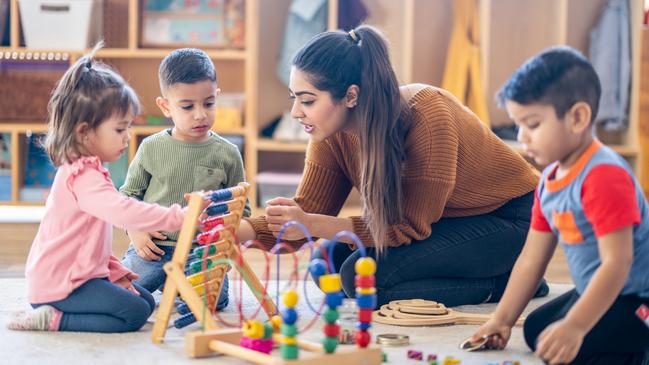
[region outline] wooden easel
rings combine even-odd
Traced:
[[[161,343],[164,338],[172,312],[175,298],[178,294],[186,302],[197,321],[203,325],[205,330],[214,330],[220,328],[211,314],[211,310],[207,308],[194,287],[201,288],[206,280],[210,287],[210,291],[216,294],[215,304],[218,299],[224,277],[227,272],[227,264],[216,266],[203,273],[207,279],[190,281],[184,272],[185,267],[201,213],[206,205],[206,201],[214,192],[208,193],[192,193],[176,247],[171,261],[164,265],[164,269],[167,275],[162,298],[156,317],[152,333],[152,342]],[[277,313],[277,309],[273,301],[268,295],[260,281],[242,256],[232,231],[237,229],[242,218],[250,184],[243,182],[237,186],[215,192],[231,196],[229,200],[212,202],[228,209],[226,214],[222,216],[224,228],[219,231],[219,241],[210,244],[216,247],[216,255],[209,256],[212,260],[227,259],[237,263],[236,267],[244,280],[258,300],[269,317]]]

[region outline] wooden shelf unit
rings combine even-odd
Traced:
[[[215,128],[218,134],[243,136],[245,141],[244,162],[245,166],[253,167],[257,158],[254,141],[257,135],[257,117],[258,51],[258,14],[259,0],[245,0],[245,30],[246,36],[244,49],[204,49],[215,63],[219,79],[219,88],[225,92],[243,92],[245,96],[244,122],[241,128],[231,129]],[[128,27],[124,40],[119,44],[109,44],[98,52],[97,57],[115,67],[136,91],[140,97],[145,113],[156,116],[162,116],[155,104],[155,97],[159,94],[158,87],[157,70],[159,63],[173,49],[169,48],[144,48],[139,46],[141,0],[104,0],[119,5],[124,12],[122,19]],[[20,137],[30,133],[43,133],[47,131],[46,121],[28,121],[0,120],[0,133],[9,133],[11,140],[11,201],[0,201],[0,205],[41,205],[45,202],[37,203],[20,201],[19,196],[22,185],[24,154],[20,147]],[[31,49],[20,44],[20,21],[18,0],[10,0],[10,47],[0,47],[0,54],[4,59],[63,60],[71,64],[90,50],[81,50]],[[165,125],[134,125],[130,131],[132,140],[128,150],[128,161],[132,160],[138,147],[138,143],[142,138],[170,127]],[[254,177],[257,172],[250,168],[246,168],[246,175]],[[104,12],[104,18],[110,16]]]
[[[259,137],[259,131],[274,118],[290,108],[287,87],[276,77],[277,55],[281,45],[291,0],[246,0],[246,38],[244,50],[207,50],[208,54],[214,59],[219,75],[219,87],[225,91],[243,91],[246,98],[244,124],[240,131],[222,131],[227,134],[240,134],[244,136],[244,161],[246,177],[251,184],[250,199],[256,208],[256,174],[277,167],[277,154],[293,154],[298,162],[287,162],[286,171],[301,170],[299,157],[306,149],[306,143],[274,141]],[[483,83],[492,125],[508,124],[506,114],[494,104],[494,93],[523,61],[547,47],[557,44],[568,44],[587,54],[588,36],[607,0],[477,0],[479,5]],[[442,80],[453,19],[453,0],[406,0],[398,2],[390,0],[368,0],[363,2],[371,14],[366,23],[381,28],[390,41],[390,54],[400,83],[418,82],[440,86]],[[139,6],[137,0],[107,0],[128,2],[128,35],[119,47],[111,45],[100,51],[99,56],[116,65],[139,94],[147,113],[158,113],[153,101],[158,92],[157,79],[152,70],[170,50],[138,47],[139,25]],[[630,0],[632,20],[631,29],[633,74],[630,107],[629,129],[610,140],[603,139],[628,160],[642,177],[642,156],[637,138],[639,101],[640,43],[642,0]],[[19,46],[17,0],[11,0],[11,47],[0,48],[0,53],[49,52],[63,54],[72,62],[84,53],[56,50],[30,50]],[[337,29],[338,0],[328,0],[328,29]],[[133,133],[142,136],[156,132],[158,127],[140,130],[134,129]],[[11,123],[0,122],[0,128],[10,129]],[[18,200],[0,204],[21,204]],[[136,145],[128,151],[133,156]]]

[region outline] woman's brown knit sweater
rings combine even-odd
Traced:
[[[426,238],[431,234],[432,224],[443,217],[459,217],[483,214],[493,211],[512,199],[534,190],[538,180],[538,174],[535,169],[480,122],[478,118],[447,91],[432,87],[427,87],[418,92],[410,101],[412,112],[412,121],[406,136],[405,153],[401,179],[404,198],[404,211],[402,223],[390,227],[388,246],[397,246]],[[303,176],[294,199],[305,212],[337,216],[352,187],[358,188],[360,183],[359,164],[359,143],[357,135],[347,132],[339,132],[326,140],[308,145]],[[260,241],[267,247],[273,247],[275,239],[268,229],[266,220],[263,216],[249,219]],[[371,235],[362,217],[350,217],[355,232],[365,245],[373,245]]]

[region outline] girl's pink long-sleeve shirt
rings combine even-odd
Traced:
[[[179,230],[185,213],[179,205],[165,207],[149,204],[123,196],[115,189],[108,172],[97,157],[82,157],[73,163],[60,166],[56,174],[50,194],[47,200],[45,214],[33,243],[27,260],[26,271],[28,298],[30,303],[46,303],[64,299],[74,290],[89,280],[95,278],[107,278],[113,283],[130,272],[112,253],[112,231],[113,225],[120,228],[147,231],[161,230],[172,231]]]

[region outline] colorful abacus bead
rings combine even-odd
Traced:
[[[229,208],[227,204],[212,204],[206,208],[205,212],[210,216],[215,216],[219,214],[223,214],[228,212]]]
[[[220,190],[214,191],[209,194],[209,198],[212,202],[216,202],[228,200],[232,199],[233,195],[232,190],[230,189],[222,189]]]
[[[363,348],[367,347],[371,341],[371,336],[368,329],[371,327],[372,312],[376,306],[376,293],[374,273],[376,272],[376,263],[371,257],[362,257],[356,261],[355,265],[356,277],[355,277],[357,305],[359,309],[357,331],[355,337],[357,346]]]
[[[319,282],[321,290],[325,293],[325,302],[327,307],[322,317],[326,324],[324,327],[324,337],[322,342],[325,353],[334,353],[339,342],[340,326],[336,323],[339,316],[337,308],[341,305],[343,297],[341,290],[342,288],[340,276],[339,274],[325,274],[319,273]]]
[[[225,223],[223,216],[213,216],[215,217],[210,217],[202,221],[200,225],[201,231],[205,232],[214,228],[221,225],[224,225]]]
[[[197,236],[197,243],[201,245],[205,245],[219,240],[221,236],[221,231],[218,227],[214,229],[203,233],[202,233]]]
[[[296,324],[298,316],[295,307],[298,301],[298,293],[294,290],[288,290],[283,296],[283,302],[287,308],[282,311],[282,323],[281,327],[282,339],[280,349],[282,358],[285,360],[292,360],[298,358],[299,353],[296,336],[297,334],[297,328]]]

